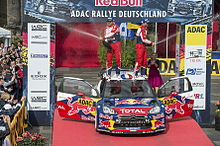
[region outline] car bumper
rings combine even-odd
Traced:
[[[104,132],[114,134],[149,134],[153,133],[162,132],[166,130],[165,126],[164,128],[157,129],[155,130],[151,129],[147,129],[133,130],[127,130],[117,129],[111,130],[97,129],[98,132]]]

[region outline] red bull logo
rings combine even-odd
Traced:
[[[137,6],[142,6],[143,2],[142,0],[95,0],[95,6],[132,6],[130,7]]]
[[[182,106],[186,105],[185,104],[185,97],[181,97],[181,99],[183,102],[183,103],[178,100],[175,100],[175,104],[169,104],[165,105],[165,109],[167,114],[170,114],[174,109],[175,111],[175,112],[183,115],[184,113],[184,109],[183,111]]]
[[[159,128],[160,127],[165,127],[164,123],[160,121],[156,121],[155,123],[155,127]]]
[[[102,121],[100,118],[99,123],[100,123],[99,127],[111,128],[111,123],[108,121]]]
[[[72,103],[70,102],[72,102],[72,98],[68,97],[68,103],[67,103],[70,108],[71,106],[71,110],[68,111],[68,115],[70,116],[76,114],[77,114],[81,109],[84,114],[88,114],[92,112],[95,112],[95,107],[92,107],[88,105],[83,105],[78,103],[78,101],[76,101]]]
[[[129,100],[123,100],[116,103],[116,105],[123,104],[147,104],[142,102],[142,101],[131,99],[127,99]]]

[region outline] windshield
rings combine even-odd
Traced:
[[[110,81],[106,81],[106,85],[104,91],[104,97],[122,97],[127,98],[144,97],[154,97],[154,94],[150,85],[148,81],[146,80],[112,80]]]

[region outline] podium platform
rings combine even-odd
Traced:
[[[195,120],[190,117],[181,118],[177,120],[169,121],[167,125],[167,129],[165,133],[146,135],[142,135],[134,136],[136,135],[127,136],[129,135],[123,136],[114,136],[107,134],[103,134],[96,132],[94,123],[78,121],[73,120],[69,119],[64,119],[59,116],[57,109],[56,109],[54,114],[53,129],[53,136],[52,145],[55,146],[149,146],[147,145],[154,146],[212,146],[214,145],[200,127]]]

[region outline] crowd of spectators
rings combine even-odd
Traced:
[[[4,47],[4,43],[0,43],[0,64],[1,62],[0,69],[0,145],[8,145],[10,144],[7,138],[6,137],[10,132],[11,121],[12,121],[14,116],[19,109],[20,109],[22,102],[25,98],[22,98],[22,80],[23,76],[22,55],[22,49],[21,42],[19,42],[15,45],[13,42],[10,47]]]

